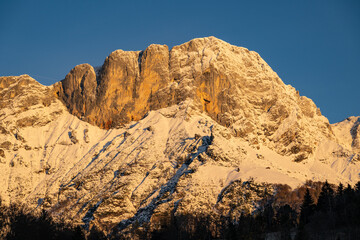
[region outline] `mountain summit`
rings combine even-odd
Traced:
[[[326,118],[321,115],[320,111],[310,99],[302,96],[293,88],[284,84],[277,75],[258,54],[241,47],[236,47],[214,37],[194,39],[184,44],[173,47],[170,51],[166,45],[151,45],[144,51],[129,52],[118,50],[111,53],[97,73],[92,66],[85,64],[79,65],[72,69],[65,79],[55,85],[57,95],[64,103],[72,114],[90,123],[106,129],[119,127],[131,121],[137,121],[141,119],[150,111],[172,106],[180,103],[190,98],[196,107],[221,125],[230,128],[235,136],[243,138],[255,144],[262,142],[279,153],[295,155],[299,158],[305,158],[314,151],[315,146],[324,138],[334,139],[334,135]]]
[[[46,208],[54,216],[82,225],[87,228],[94,224],[105,231],[123,231],[135,224],[154,221],[157,216],[170,211],[181,214],[192,212],[214,212],[221,215],[232,209],[253,208],[263,192],[271,193],[271,184],[284,183],[294,187],[308,180],[353,183],[359,181],[360,141],[359,117],[351,117],[339,123],[330,125],[327,119],[310,99],[300,95],[292,86],[286,85],[258,54],[245,48],[234,46],[214,37],[194,39],[171,49],[164,45],[150,45],[145,51],[128,51],[116,50],[107,57],[103,65],[95,69],[88,64],[78,65],[61,81],[49,87],[43,86],[27,75],[0,78],[0,182],[0,195],[5,203],[26,202],[29,206]],[[243,181],[260,183],[258,191],[239,195],[244,189]],[[231,200],[235,196],[242,204],[235,206]]]

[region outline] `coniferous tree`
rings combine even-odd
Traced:
[[[340,183],[337,189],[337,192],[336,193],[338,197],[342,197],[344,192],[344,187],[342,183]]]
[[[347,187],[344,191],[344,194],[346,199],[348,200],[346,201],[351,201],[351,200],[354,196],[355,192],[353,188],[352,188],[350,184],[349,183]]]
[[[285,205],[280,207],[276,215],[277,225],[279,226],[281,234],[281,240],[290,240],[291,238],[290,232],[293,227],[294,227],[296,220],[296,212],[287,204]]]
[[[305,193],[303,202],[301,206],[300,218],[299,225],[302,226],[306,225],[310,220],[310,216],[314,213],[315,207],[314,201],[312,197],[308,188],[307,188]]]
[[[355,193],[360,194],[360,181],[358,181],[355,185]]]
[[[288,229],[294,227],[296,224],[297,214],[295,210],[290,207],[291,206],[287,204],[282,206],[278,209],[276,216],[277,224],[280,228],[280,229],[284,228]]]
[[[329,183],[326,181],[321,190],[319,198],[318,197],[317,210],[320,211],[326,212],[328,211],[332,212],[333,211],[334,199],[334,191]]]
[[[346,221],[347,220],[346,217],[345,204],[344,191],[344,187],[342,183],[340,183],[337,189],[335,199],[334,208],[336,219],[336,224],[339,226],[343,225]]]
[[[354,201],[355,208],[353,212],[355,216],[353,220],[354,220],[354,224],[357,226],[360,226],[360,182],[359,180],[355,186]],[[360,233],[360,228],[359,231]]]
[[[310,222],[310,218],[314,213],[315,208],[316,206],[312,197],[310,194],[309,188],[307,188],[304,197],[303,202],[300,209],[301,209],[300,215],[299,224],[298,230],[296,236],[296,240],[304,240],[308,239],[308,235],[305,229],[305,225],[309,223]]]
[[[274,225],[274,217],[275,215],[274,210],[271,204],[267,204],[264,209],[263,214],[265,222],[265,231],[273,231]]]

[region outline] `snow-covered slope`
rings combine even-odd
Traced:
[[[222,126],[194,106],[191,100],[178,105],[150,112],[145,118],[137,122],[132,122],[119,129],[104,130],[82,121],[68,113],[60,101],[50,97],[52,102],[47,107],[40,103],[28,106],[28,110],[20,111],[18,102],[26,95],[31,96],[35,94],[40,99],[47,95],[49,88],[40,85],[27,76],[22,76],[16,79],[27,79],[32,82],[32,93],[25,89],[13,99],[12,105],[1,109],[1,120],[3,133],[0,142],[6,156],[1,158],[0,168],[1,174],[1,197],[6,202],[22,201],[35,207],[40,204],[49,209],[57,216],[62,216],[82,224],[89,224],[92,220],[104,227],[109,227],[124,220],[122,228],[139,219],[148,220],[155,211],[165,211],[176,204],[178,212],[200,211],[209,211],[218,206],[218,196],[227,187],[238,180],[245,181],[253,177],[256,182],[285,183],[295,187],[307,179],[354,183],[359,180],[359,164],[353,161],[353,155],[339,153],[345,147],[331,140],[323,143],[313,157],[299,163],[295,162],[289,156],[282,156],[260,143],[255,146],[240,138],[233,136],[231,130]],[[38,120],[31,124],[23,124],[25,119],[34,119],[38,116]],[[1,91],[9,91],[16,83]],[[40,119],[49,119],[40,124]]]
[[[101,69],[96,74],[93,67],[88,64],[82,64],[74,67],[64,79],[54,85],[56,94],[63,102],[72,114],[90,123],[106,129],[122,126],[130,121],[142,119],[144,115],[150,111],[168,107],[179,104],[190,98],[196,106],[218,123],[232,130],[232,134],[251,142],[255,145],[260,142],[282,155],[292,155],[295,160],[305,159],[314,152],[318,143],[325,139],[334,139],[329,122],[321,113],[311,99],[301,96],[291,85],[285,85],[267,63],[255,52],[242,47],[234,46],[214,37],[207,37],[194,39],[169,50],[167,46],[152,44],[143,51],[128,51],[116,50],[107,57]]]
[[[238,119],[230,126],[226,126],[200,105],[198,100],[190,97],[170,106],[151,110],[140,120],[129,122],[117,127],[106,130],[81,120],[68,112],[68,108],[57,97],[53,90],[58,90],[57,86],[44,87],[26,74],[18,77],[0,77],[0,196],[5,203],[22,202],[34,207],[45,207],[56,217],[87,226],[95,224],[108,231],[112,229],[123,230],[135,223],[149,221],[152,216],[173,210],[177,213],[200,212],[213,212],[220,214],[228,209],[232,201],[229,194],[236,194],[246,181],[255,181],[262,191],[272,192],[271,183],[282,183],[295,187],[309,179],[333,182],[354,183],[360,180],[359,133],[359,118],[352,117],[340,123],[328,126],[326,117],[315,114],[316,106],[307,98],[298,96],[293,87],[278,85],[286,91],[280,98],[294,106],[284,109],[280,102],[273,104],[272,110],[250,109],[248,118]],[[249,192],[251,198],[236,197],[243,207],[251,208],[259,197],[256,192]],[[246,120],[253,126],[247,135],[238,134],[234,129],[247,128]],[[275,129],[260,130],[264,123],[278,124]],[[297,149],[298,144],[303,142],[311,144],[311,149]],[[252,94],[247,100],[249,105],[256,97]],[[283,109],[289,112],[283,116]],[[291,152],[282,151],[284,147]],[[282,84],[280,79],[276,84]]]

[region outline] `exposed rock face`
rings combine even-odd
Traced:
[[[60,84],[56,84],[55,87],[60,98],[65,102],[71,113],[103,128],[109,128],[118,126],[131,121],[140,119],[151,109],[159,108],[164,106],[164,101],[161,99],[153,99],[153,95],[157,93],[159,89],[166,87],[169,82],[169,52],[167,46],[151,45],[143,52],[127,52],[120,50],[111,53],[102,67],[101,73],[97,81],[94,70],[89,64],[83,64],[75,67]]]
[[[33,92],[35,92],[41,88],[47,88],[40,84],[34,79],[27,75],[22,75],[18,77],[0,77],[0,109],[8,108],[10,106],[17,104],[16,107],[20,107],[26,110],[32,106],[41,103],[45,106],[49,106],[54,99],[55,99],[51,92],[50,88],[47,89],[48,91],[40,96],[36,96]],[[20,99],[15,104],[13,100],[19,97]]]
[[[348,150],[360,152],[360,117],[355,117],[351,116],[353,117],[349,117],[343,121],[338,123],[333,124],[332,127],[337,138],[340,143],[345,146]]]
[[[55,112],[37,112],[36,109],[46,108],[57,101],[56,97],[53,93],[51,87],[46,87],[42,85],[28,75],[22,75],[18,77],[0,77],[0,133],[7,134],[15,134],[17,128],[32,126],[38,126],[45,125],[52,120],[54,116],[59,115]],[[9,119],[9,116],[18,116],[16,123]],[[17,138],[21,138],[18,135]]]
[[[41,177],[34,174],[34,172],[42,168],[45,163],[42,158],[44,157],[41,152],[45,144],[40,145],[38,142],[43,141],[46,134],[39,129],[48,127],[50,123],[58,119],[59,115],[66,112],[66,109],[53,93],[52,88],[44,86],[39,83],[28,75],[22,75],[17,77],[0,77],[0,166],[1,172],[0,180],[1,184],[0,189],[0,196],[5,202],[9,202],[9,199],[16,201],[25,197],[32,191],[34,185],[37,185]],[[23,130],[25,129],[32,129],[30,134],[31,138],[27,137]]]
[[[116,51],[107,58],[99,74],[88,64],[79,65],[72,70],[63,81],[51,87],[43,86],[27,75],[16,77],[0,77],[0,184],[0,196],[4,204],[22,202],[34,209],[47,209],[53,216],[90,229],[94,224],[106,232],[126,231],[137,225],[150,221],[153,226],[158,225],[157,218],[170,211],[175,214],[208,213],[214,216],[228,216],[229,211],[236,215],[244,211],[252,211],[261,195],[272,193],[271,183],[285,183],[295,187],[309,179],[336,183],[340,182],[354,184],[360,179],[359,117],[351,117],[338,124],[330,125],[310,99],[301,96],[290,86],[286,86],[262,59],[257,54],[246,49],[233,46],[215,38],[192,40],[169,51],[166,46],[152,45],[143,52],[132,52]],[[106,128],[125,124],[118,129],[102,129],[87,122]]]
[[[71,71],[61,83],[63,83],[54,85],[59,87],[59,91],[58,93],[62,98],[66,104],[66,106],[72,114],[82,117],[90,114],[92,110],[96,103],[96,90],[97,86],[96,77],[93,67],[88,64],[82,64],[77,66],[73,69]]]
[[[327,119],[321,115],[320,111],[311,100],[305,97],[300,97],[296,90],[289,85],[285,85],[277,75],[258,54],[245,48],[234,46],[213,37],[192,40],[184,44],[173,47],[170,51],[166,45],[150,45],[145,51],[129,52],[118,50],[112,53],[107,57],[99,75],[95,76],[94,68],[87,64],[79,65],[72,70],[63,81],[55,85],[58,96],[66,105],[71,113],[91,123],[107,129],[119,126],[134,120],[139,120],[150,110],[155,110],[177,104],[187,99],[193,99],[198,107],[223,126],[232,127],[234,135],[244,138],[256,144],[262,141],[282,154],[296,154],[306,158],[321,139],[334,137]]]

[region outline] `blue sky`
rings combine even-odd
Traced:
[[[60,80],[76,65],[83,63],[89,63],[94,66],[101,66],[106,56],[116,49],[131,50],[142,50],[152,43],[165,44],[171,47],[197,37],[214,36],[237,46],[242,46],[259,53],[276,72],[285,83],[294,86],[300,93],[312,99],[331,123],[340,121],[349,116],[360,114],[360,0],[334,1],[295,1],[291,0],[275,1],[193,1],[108,1],[79,1],[73,0],[51,1],[47,0],[37,1],[0,0],[0,75],[12,75],[29,74],[43,84],[48,85]]]

